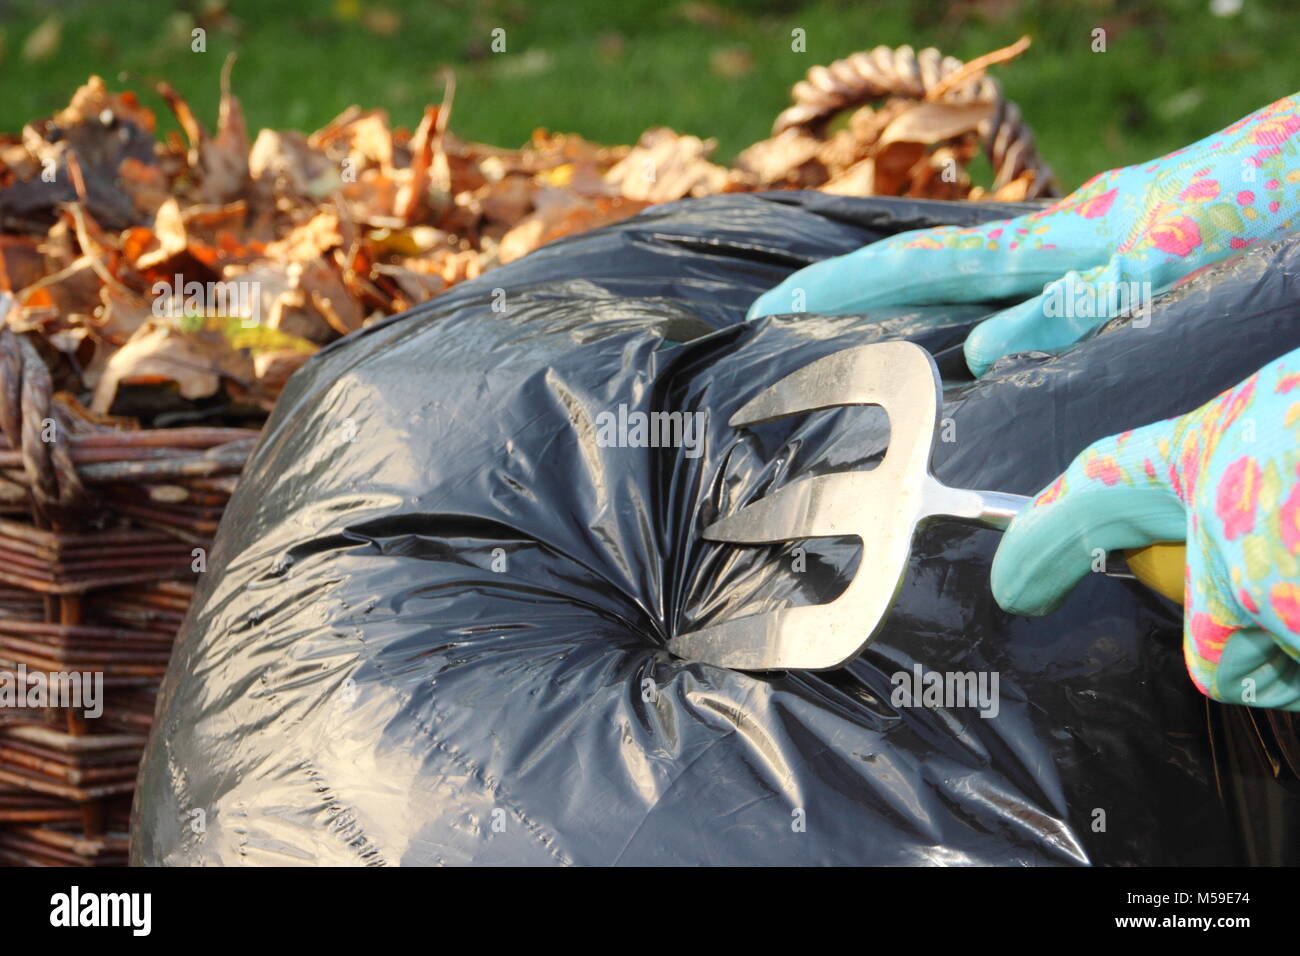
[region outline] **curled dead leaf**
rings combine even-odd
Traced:
[[[879,145],[884,147],[897,142],[919,143],[929,145],[977,132],[981,124],[985,122],[993,115],[994,104],[986,102],[976,102],[956,104],[933,102],[922,102],[903,111],[880,134]]]
[[[718,192],[725,187],[729,177],[726,169],[706,160],[716,147],[716,142],[688,135],[680,135],[665,127],[656,127],[645,132],[634,149],[605,174],[605,180],[618,188],[623,196],[629,199],[655,203]]]
[[[182,397],[192,400],[209,397],[218,391],[223,377],[229,376],[247,382],[253,377],[251,361],[234,348],[218,333],[207,331],[183,331],[166,320],[150,320],[143,324],[107,362],[96,386],[90,408],[97,413],[109,412],[121,386],[174,383]]]

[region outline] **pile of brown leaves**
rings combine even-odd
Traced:
[[[124,395],[146,395],[145,411],[206,401],[228,408],[268,409],[288,376],[323,344],[386,315],[398,313],[556,238],[623,219],[654,203],[715,193],[777,188],[820,188],[837,193],[966,198],[979,194],[964,170],[979,148],[975,130],[988,109],[895,99],[855,111],[846,127],[828,136],[791,128],[744,151],[733,169],[709,161],[714,142],[653,127],[633,146],[605,146],[539,129],[522,149],[500,149],[459,139],[447,129],[452,97],[427,108],[414,131],[392,127],[384,111],[352,107],[311,135],[264,129],[250,140],[238,99],[230,91],[228,61],[215,132],[210,134],[175,89],[158,87],[184,133],[156,138],[156,117],[129,92],[114,93],[96,76],[77,91],[66,109],[0,140],[0,301],[10,292],[9,327],[36,335],[60,385],[89,398],[92,413],[136,410]]]

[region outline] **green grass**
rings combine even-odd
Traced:
[[[654,0],[426,0],[416,3],[362,0],[207,0],[184,4],[120,0],[0,0],[0,130],[9,132],[64,105],[74,87],[95,72],[116,88],[130,87],[165,115],[151,84],[164,78],[184,94],[210,126],[215,117],[219,69],[227,51],[239,52],[233,82],[252,126],[316,128],[350,104],[386,107],[396,123],[413,126],[424,103],[442,98],[441,67],[454,67],[459,83],[452,126],[460,135],[509,147],[523,143],[535,126],[580,133],[603,142],[631,142],[647,126],[658,124],[717,139],[722,160],[766,134],[775,115],[788,103],[788,89],[809,67],[880,43],[930,45],[961,58],[973,57],[1029,33],[1035,45],[1016,62],[995,70],[1039,137],[1041,152],[1070,188],[1098,170],[1161,155],[1299,87],[1300,31],[1291,0],[1246,0],[1234,17],[1215,17],[1207,0],[1136,3],[1116,0],[864,0],[808,3]],[[31,33],[52,17],[58,20],[58,43],[28,56]],[[207,52],[190,52],[190,31],[196,22],[207,28]],[[796,26],[807,32],[807,53],[791,52],[790,35]],[[1093,53],[1091,30],[1106,29],[1107,52]],[[711,65],[728,52],[742,68],[719,72]],[[507,52],[491,52],[491,33],[504,28]]]

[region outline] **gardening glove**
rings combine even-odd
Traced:
[[[1101,173],[1068,197],[1039,212],[968,228],[948,226],[904,233],[798,271],[753,302],[748,318],[793,312],[852,313],[878,306],[962,303],[1031,298],[986,319],[966,338],[965,355],[971,371],[980,376],[1002,355],[1029,350],[1058,351],[1116,315],[1145,307],[1153,295],[1182,276],[1273,234],[1300,225],[1300,93],[1277,101],[1193,145],[1154,161]]]
[[[1300,348],[1277,359],[1235,387],[1192,412],[1099,441],[1088,448],[1010,524],[995,556],[991,577],[993,596],[1005,610],[1039,616],[1056,608],[1088,570],[1104,566],[1104,552],[1170,541],[1186,540],[1184,654],[1191,680],[1208,696],[1225,702],[1300,711]]]

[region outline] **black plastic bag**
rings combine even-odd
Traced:
[[[609,228],[559,242],[326,350],[291,381],[233,498],[166,678],[136,800],[132,857],[137,863],[1032,864],[1218,864],[1284,857],[1279,820],[1296,819],[1297,794],[1265,772],[1250,734],[1221,728],[1212,754],[1208,704],[1183,672],[1179,610],[1137,583],[1090,575],[1055,615],[1016,619],[995,606],[987,582],[997,533],[940,523],[918,536],[907,581],[882,636],[839,672],[751,675],[676,660],[662,646],[699,620],[832,599],[869,557],[851,539],[806,542],[806,569],[796,574],[786,548],[732,549],[702,541],[698,532],[714,516],[802,474],[866,467],[884,450],[888,429],[877,409],[840,409],[735,432],[725,422],[740,403],[794,368],[844,346],[901,336],[939,355],[953,440],[939,444],[935,473],[952,485],[1031,493],[1045,485],[1091,440],[1190,409],[1300,342],[1295,275],[1300,243],[1261,247],[1192,278],[1157,303],[1146,328],[1121,320],[1062,356],[1017,355],[972,383],[959,356],[964,333],[993,307],[890,309],[855,317],[790,316],[743,324],[747,304],[794,269],[903,229],[1018,214],[1024,207],[780,194],[673,203]],[[598,418],[623,411],[703,412],[704,441],[692,448],[602,447]],[[921,672],[997,674],[997,711],[891,704],[898,676]],[[1269,823],[1247,812],[1259,800],[1273,807]],[[1229,759],[1245,767],[1219,792]]]

